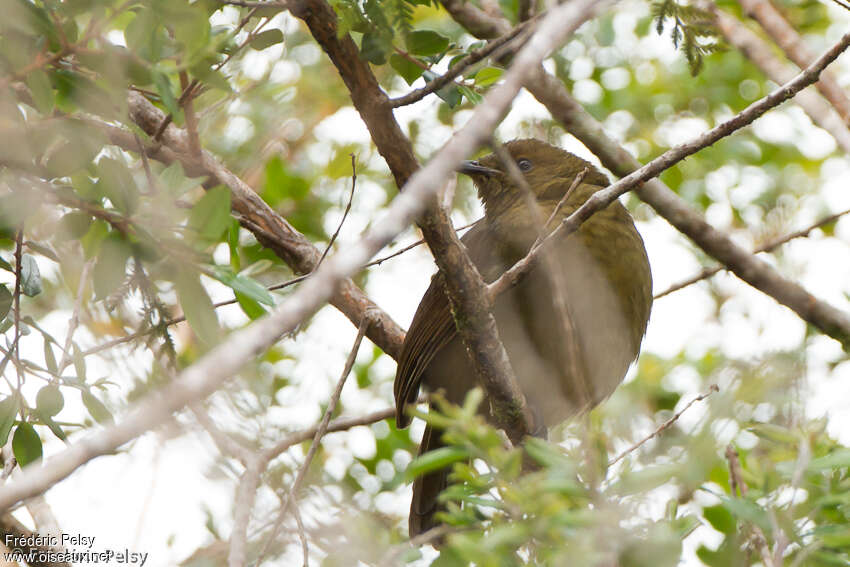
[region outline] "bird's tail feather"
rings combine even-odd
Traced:
[[[438,524],[433,517],[439,509],[437,500],[439,493],[447,487],[448,469],[443,469],[430,472],[415,479],[413,485],[413,495],[411,503],[409,518],[409,534],[411,538],[427,531]],[[431,425],[427,425],[420,445],[419,455],[434,450],[443,446],[441,439],[441,431],[435,431]]]

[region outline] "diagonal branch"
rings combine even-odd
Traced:
[[[180,162],[189,175],[210,177],[214,184],[221,183],[230,189],[234,211],[240,214],[240,223],[256,235],[258,240],[282,259],[297,273],[308,274],[318,266],[321,253],[309,240],[272,209],[241,179],[230,171],[208,152],[202,150],[200,163],[190,152],[187,132],[171,124],[163,132],[161,143],[141,146],[133,134],[123,129],[101,122],[88,120],[107,134],[111,143],[128,150],[141,153],[164,163]],[[332,304],[353,321],[359,321],[367,309],[377,309],[376,305],[350,280],[344,280],[331,300]],[[405,332],[383,311],[378,321],[370,327],[368,337],[385,352],[394,358],[399,354]],[[128,103],[132,120],[150,134],[154,133],[166,116],[140,94],[130,90],[128,97]]]
[[[658,179],[651,179],[636,190],[637,195],[678,230],[687,236],[706,252],[722,263],[740,278],[794,311],[802,318],[828,335],[846,344],[850,325],[846,314],[808,293],[803,287],[781,275],[767,263],[757,258],[733,242],[730,238],[707,223],[702,216]],[[605,167],[620,176],[625,176],[641,167],[640,163],[618,143],[606,134],[601,124],[586,111],[570,94],[559,79],[547,73],[541,67],[527,82],[526,87],[566,129],[588,147],[601,161]],[[473,5],[456,0],[443,0],[443,4],[455,20],[479,37],[490,38],[506,33],[510,27],[507,21],[489,16]],[[844,44],[847,39],[846,34],[839,44]]]
[[[438,265],[445,277],[446,289],[458,326],[458,331],[471,356],[471,361],[494,409],[494,413],[513,441],[517,442],[530,430],[531,414],[513,375],[509,360],[499,337],[481,276],[464,251],[445,215],[433,198],[428,204],[428,212],[420,222],[420,226]],[[392,113],[392,105],[349,36],[337,34],[336,14],[324,0],[303,0],[292,7],[292,12],[303,20],[336,67],[348,89],[355,107],[366,124],[379,151],[385,159],[399,187],[409,179],[417,167],[410,142],[402,133]],[[449,154],[449,159],[432,161],[428,166],[438,168],[434,179],[420,178],[419,183],[438,184],[437,179],[446,179],[465,156],[485,140],[504,114],[532,68],[540,63],[562,39],[605,3],[582,1],[555,9],[545,17],[538,30],[517,57],[516,63],[506,75],[504,83],[494,90],[477,109],[471,123],[443,148],[439,155]]]

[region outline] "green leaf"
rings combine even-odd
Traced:
[[[242,310],[251,320],[255,320],[265,315],[267,312],[257,301],[239,292],[235,292],[235,296]]]
[[[424,68],[405,57],[398,54],[392,54],[389,59],[389,62],[392,68],[410,85],[418,79],[423,74]]]
[[[0,403],[0,446],[5,446],[9,435],[17,417],[18,408],[17,399],[13,396],[6,396]]]
[[[409,51],[413,54],[423,56],[440,54],[447,49],[449,44],[450,39],[434,31],[428,30],[417,30],[409,33],[406,39],[406,44]]]
[[[73,211],[64,215],[60,221],[60,225],[63,235],[71,240],[75,240],[83,237],[88,231],[91,226],[93,219],[91,215],[82,211]]]
[[[44,115],[48,115],[52,113],[55,106],[55,99],[52,85],[46,72],[42,69],[37,69],[27,75],[26,79],[26,83],[30,90],[36,109]]]
[[[129,246],[121,238],[113,237],[104,240],[101,245],[93,271],[93,283],[96,299],[104,299],[114,292],[124,281],[126,277],[126,264],[131,252]]]
[[[63,441],[67,439],[67,436],[60,426],[49,416],[43,415],[39,415],[41,420],[51,431],[56,437]]]
[[[11,264],[1,257],[0,258],[0,269],[2,269],[12,273],[15,273],[14,267]]]
[[[86,365],[85,358],[82,352],[79,347],[75,343],[73,360],[74,362],[75,372],[79,381],[84,383],[86,376]]]
[[[35,259],[32,255],[24,254],[21,258],[21,291],[26,295],[30,297],[36,296],[42,292],[42,283],[39,269]]]
[[[387,47],[378,34],[369,32],[363,35],[361,43],[361,56],[367,61],[375,65],[384,65],[387,61]]]
[[[153,82],[164,106],[172,116],[179,116],[180,112],[176,97],[173,91],[170,80],[167,74],[155,69],[152,75]]]
[[[504,71],[500,68],[494,67],[484,67],[477,72],[474,78],[475,86],[484,87],[492,85],[500,79]]]
[[[54,375],[58,374],[58,365],[54,353],[53,353],[50,341],[47,336],[43,336],[43,349],[45,361],[48,370]]]
[[[727,508],[722,505],[717,505],[703,508],[703,517],[710,523],[713,528],[722,533],[727,534],[731,534],[735,532],[736,528],[736,521]]]
[[[456,84],[449,84],[439,90],[435,93],[451,107],[457,106],[461,101],[461,95]],[[433,81],[437,76],[433,71],[423,71],[423,78],[428,82]]]
[[[42,443],[40,438],[32,425],[28,423],[20,423],[17,427],[13,436],[12,445],[13,453],[20,466],[24,467],[38,460],[42,457]]]
[[[230,212],[231,204],[230,190],[222,184],[207,191],[193,207],[188,220],[188,227],[197,233],[201,245],[205,246],[218,241],[224,231],[229,227],[231,220]]]
[[[210,266],[210,275],[236,292],[238,292],[256,301],[270,306],[274,306],[274,300],[272,296],[264,286],[255,280],[245,276],[234,273],[230,267],[216,266]]]
[[[178,300],[188,322],[195,333],[204,344],[211,345],[217,343],[220,337],[220,329],[213,305],[197,274],[185,270],[181,270],[175,282]]]
[[[105,157],[98,161],[97,167],[100,178],[97,184],[98,189],[103,196],[107,197],[118,210],[128,215],[132,214],[137,208],[139,195],[137,186],[126,164],[122,161]]]
[[[483,101],[483,97],[468,87],[462,85],[458,85],[458,89],[461,94],[465,97],[472,103],[476,105]]]
[[[114,419],[111,413],[100,400],[88,391],[83,391],[81,397],[84,405],[93,419],[97,422],[102,424],[107,423],[111,423]]]
[[[5,284],[0,284],[0,321],[4,320],[8,314],[11,308],[13,301],[13,297],[12,293],[8,290]]]
[[[58,414],[64,408],[64,400],[63,395],[59,387],[53,384],[49,384],[40,389],[37,395],[36,402],[37,411],[43,416],[52,417]]]
[[[442,447],[419,456],[410,463],[405,473],[405,478],[409,481],[423,474],[444,468],[454,463],[468,459],[470,455],[466,449],[459,447]]]
[[[850,448],[842,448],[822,457],[812,459],[807,466],[807,470],[811,472],[817,472],[825,470],[831,470],[839,468],[850,467]]]
[[[284,37],[283,32],[279,29],[268,29],[255,36],[249,43],[250,47],[255,50],[260,51],[284,41]]]

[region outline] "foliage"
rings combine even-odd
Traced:
[[[684,52],[692,75],[697,76],[703,67],[703,57],[712,53],[719,51],[722,47],[717,30],[712,26],[710,14],[701,8],[688,4],[683,4],[675,0],[658,0],[652,3],[652,15],[656,22],[656,30],[659,35],[663,33],[667,20],[673,22],[670,34],[674,47],[679,48]]]

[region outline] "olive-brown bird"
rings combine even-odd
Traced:
[[[613,392],[636,357],[647,326],[652,300],[650,267],[642,239],[627,211],[617,200],[585,221],[576,232],[546,248],[544,257],[515,287],[497,297],[492,307],[498,330],[521,388],[535,414],[550,427],[599,403]],[[549,229],[584,203],[591,194],[608,184],[607,178],[589,163],[557,147],[532,139],[521,139],[503,145],[535,195],[539,211],[531,212],[524,188],[518,187],[495,154],[464,164],[459,170],[472,178],[485,207],[485,217],[460,239],[485,280],[490,283],[526,254],[541,233],[546,220],[557,210]],[[403,345],[394,385],[397,426],[404,427],[411,421],[404,409],[416,399],[421,385],[432,391],[442,390],[449,402],[459,404],[478,383],[452,317],[441,274],[437,272],[421,300]],[[447,470],[440,470],[415,479],[409,518],[410,538],[433,527],[438,495],[447,485]],[[441,447],[440,433],[427,426],[420,447],[419,454]],[[558,210],[558,205],[578,175],[587,168],[587,174]]]

